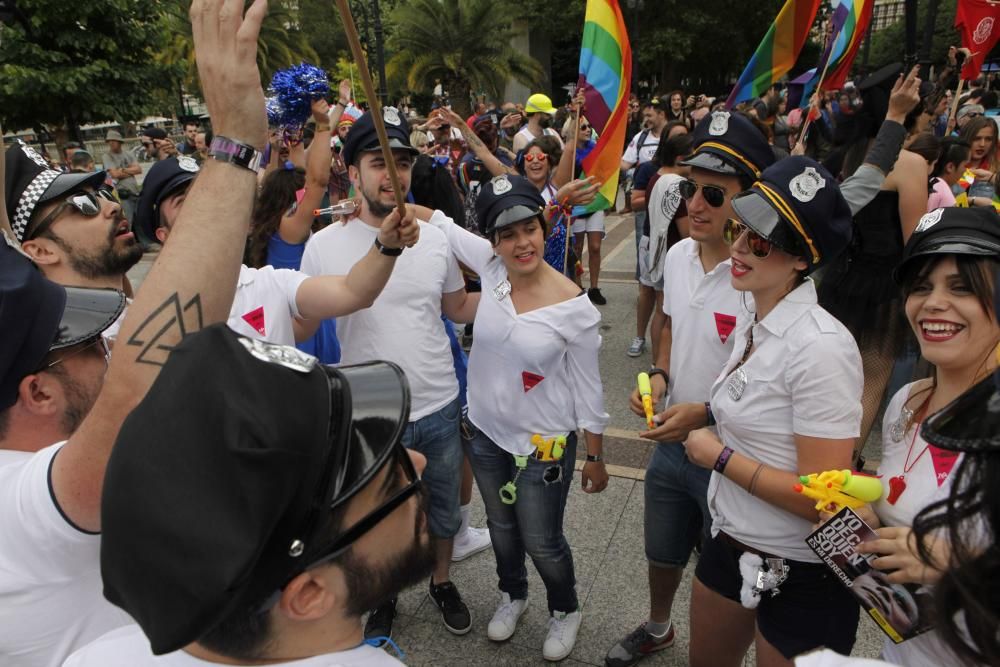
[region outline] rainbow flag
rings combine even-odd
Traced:
[[[731,108],[740,102],[760,96],[794,66],[800,52],[807,39],[821,0],[787,0],[744,70],[726,102],[726,107]]]
[[[622,13],[617,0],[587,0],[583,38],[580,58],[578,87],[584,90],[587,119],[599,138],[595,146],[581,162],[584,175],[595,177],[603,184],[594,200],[588,207],[573,211],[575,215],[607,209],[613,205],[617,194],[619,169],[626,139],[627,114],[632,66],[630,45]]]
[[[830,37],[817,67],[809,71],[810,76],[800,77],[791,83],[804,83],[800,106],[807,106],[812,93],[820,83],[819,78],[826,72],[820,87],[822,91],[841,90],[845,82],[858,50],[868,29],[874,6],[874,0],[833,0]]]

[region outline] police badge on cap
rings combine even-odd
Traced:
[[[396,107],[387,106],[383,108],[383,118],[384,122],[391,125],[398,126],[402,123]]]
[[[177,156],[178,167],[185,171],[193,173],[197,173],[200,168],[196,160],[189,156],[182,156]]]
[[[915,229],[915,232],[922,232],[928,230],[940,221],[944,212],[943,208],[939,208],[930,212],[921,217]]]
[[[723,111],[717,111],[712,113],[712,119],[708,130],[710,135],[715,136],[719,136],[724,135],[728,131],[730,115],[729,112]]]
[[[812,167],[806,167],[802,173],[792,179],[789,183],[789,191],[794,198],[803,203],[808,203],[814,199],[818,191],[826,185],[825,179]]]
[[[512,189],[512,185],[509,179],[504,175],[494,177],[491,181],[493,192],[497,195],[502,195],[508,192]]]

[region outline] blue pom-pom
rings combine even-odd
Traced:
[[[269,123],[273,126],[289,129],[301,128],[311,115],[311,105],[314,100],[327,96],[330,90],[327,74],[323,69],[306,63],[297,65],[275,72],[268,90],[269,96],[266,103]]]

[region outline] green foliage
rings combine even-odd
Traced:
[[[354,61],[342,56],[336,62],[335,68],[329,69],[330,77],[331,89],[335,90],[340,81],[345,79],[352,82],[353,97],[356,102],[363,103],[367,103],[367,98],[360,77],[358,68]]]
[[[872,35],[869,58],[869,69],[875,69],[883,65],[903,61],[905,39],[904,22],[902,18],[894,24]],[[961,46],[960,33],[953,27],[956,10],[956,0],[939,0],[931,52],[931,62],[939,65],[945,62],[949,46]],[[927,14],[927,0],[918,0],[917,36],[919,53]],[[862,55],[859,51],[858,61],[860,62]]]
[[[423,92],[434,88],[436,78],[441,80],[456,110],[463,115],[470,113],[470,96],[473,91],[484,91],[493,98],[499,98],[508,77],[532,85],[544,78],[542,68],[536,60],[512,48],[511,41],[518,33],[512,22],[512,17],[497,0],[410,0],[391,13],[395,29],[389,43],[394,53],[387,63],[387,76],[393,88],[401,87],[411,91]]]
[[[166,0],[90,0],[73,3],[70,9],[64,0],[19,0],[18,7],[28,18],[29,30],[18,24],[0,27],[0,111],[5,129],[36,128],[43,124],[72,127],[90,121],[116,120],[126,121],[138,118],[150,110],[150,90],[165,87],[175,73],[173,68],[156,60],[153,55],[166,43],[159,19]]]

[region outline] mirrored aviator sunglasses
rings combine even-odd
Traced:
[[[66,197],[61,204],[54,209],[31,230],[25,236],[25,240],[39,236],[61,215],[68,209],[72,207],[79,213],[87,217],[94,217],[101,213],[101,200],[118,203],[112,190],[103,187],[92,192],[79,192]]]
[[[719,208],[723,206],[725,202],[726,193],[723,189],[717,186],[709,185],[701,185],[689,179],[685,179],[680,182],[678,186],[681,197],[686,201],[691,201],[700,187],[702,191],[702,196],[709,205],[714,208]]]
[[[771,242],[757,233],[741,222],[730,218],[724,223],[723,230],[723,238],[726,244],[732,246],[745,232],[747,235],[747,243],[750,250],[753,255],[758,258],[763,259],[769,256],[773,247]]]

